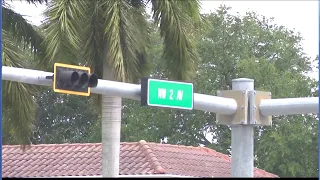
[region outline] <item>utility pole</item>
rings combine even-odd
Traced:
[[[232,168],[231,166],[232,173],[232,177],[253,177],[254,173],[254,129],[253,125],[235,125],[231,126],[231,148]],[[254,79],[249,79],[241,78],[232,80],[232,90],[239,90],[250,91],[254,90]],[[248,119],[245,120],[248,121]]]
[[[218,96],[226,97],[235,99],[237,103],[237,110],[235,114],[231,115],[216,114],[217,116],[217,124],[229,125],[231,128],[231,154],[232,164],[231,162],[232,177],[254,177],[254,126],[268,126],[272,125],[272,120],[271,116],[266,116],[261,114],[261,110],[260,106],[261,102],[271,100],[271,92],[255,91],[254,88],[254,79],[240,78],[232,80],[232,90],[222,91],[218,91]]]

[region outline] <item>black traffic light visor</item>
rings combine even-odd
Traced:
[[[71,84],[74,85],[78,84],[79,80],[79,74],[77,72],[73,71],[69,71],[61,70],[59,73],[59,83],[67,84]]]
[[[98,83],[98,76],[95,74],[91,74],[89,78],[88,88],[89,87],[96,87]]]
[[[87,86],[88,85],[88,81],[89,79],[88,74],[84,72],[80,72],[79,74],[80,78],[78,84],[77,85],[81,87]]]

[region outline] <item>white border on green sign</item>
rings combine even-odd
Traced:
[[[148,79],[148,85],[147,98],[147,102],[148,106],[159,107],[164,107],[168,108],[181,109],[192,110],[194,106],[194,94],[193,83],[178,82],[176,81],[170,81],[155,79]],[[150,81],[154,81],[163,82],[177,84],[187,84],[192,86],[192,107],[190,108],[186,108],[173,106],[159,105],[150,104],[149,101],[149,83]]]

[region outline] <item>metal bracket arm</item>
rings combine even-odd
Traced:
[[[217,96],[228,98],[231,98],[235,100],[237,104],[237,108],[236,112],[232,115],[216,114],[216,119],[218,124],[229,125],[241,125],[248,124],[248,122],[246,121],[248,118],[248,91],[243,91],[228,90],[224,91],[219,91],[217,92]]]
[[[228,125],[252,125],[256,126],[267,125],[272,125],[272,117],[270,116],[266,116],[262,115],[259,108],[260,104],[263,99],[269,99],[271,98],[271,94],[270,92],[258,91],[250,90],[252,91],[240,91],[228,90],[226,91],[218,91],[218,96],[234,99],[237,103],[237,110],[235,114],[231,115],[216,114],[217,123],[219,124]]]

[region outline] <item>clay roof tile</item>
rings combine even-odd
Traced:
[[[166,174],[190,176],[201,177],[231,177],[231,159],[229,156],[205,147],[197,147],[176,145],[152,143],[142,140],[138,142],[126,143],[121,143],[120,160],[120,175],[148,174]],[[82,144],[51,144],[31,145],[24,153],[18,145],[3,145],[2,154],[3,162],[2,166],[3,170],[3,177],[43,177],[66,176],[101,176],[101,166],[102,150],[101,143],[86,143]],[[279,177],[260,169],[255,168],[254,173],[255,177]]]

